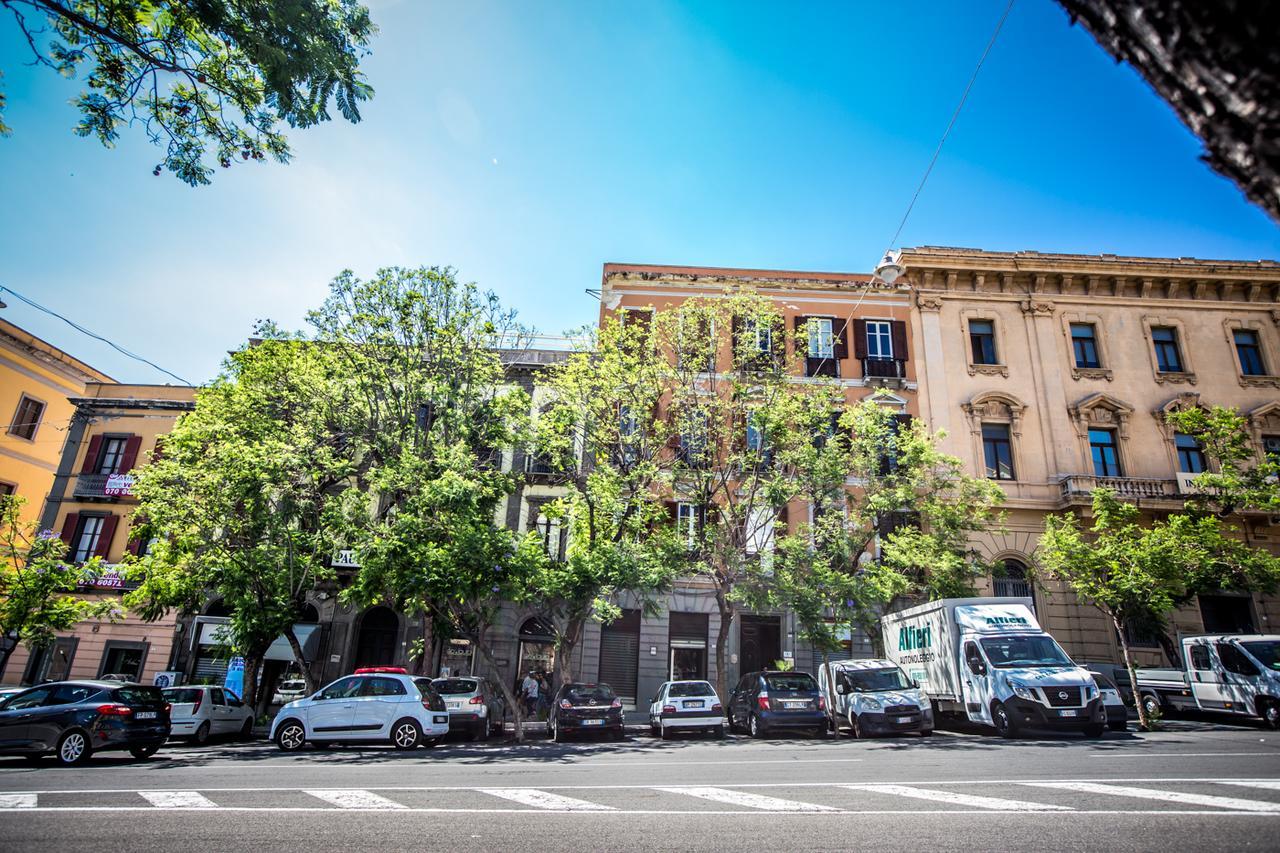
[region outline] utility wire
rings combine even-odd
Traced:
[[[123,348],[110,340],[87,329],[55,311],[37,303],[8,287],[0,285],[0,292],[8,293],[30,306],[47,314],[61,320],[83,334],[104,343],[125,356],[145,364],[171,377],[184,385],[191,385],[188,381],[170,371],[143,357]]]
[[[885,254],[893,248],[901,234],[918,198],[926,183],[940,155],[942,149],[964,106],[980,71],[1013,7],[1015,0],[1009,1],[994,30],[971,76],[959,102],[937,146],[893,237],[889,242]]]

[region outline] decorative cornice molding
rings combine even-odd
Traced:
[[[1113,371],[1107,368],[1086,368],[1072,367],[1072,375],[1075,380],[1085,379],[1113,381]]]
[[[968,365],[968,375],[1000,376],[1008,379],[1009,373],[1008,366],[1003,364],[971,364]]]
[[[1156,372],[1155,377],[1157,384],[1186,384],[1193,385],[1197,384],[1197,378],[1195,373],[1185,372]]]
[[[942,306],[942,299],[939,295],[925,294],[922,293],[917,295],[917,306],[923,311],[940,311]]]
[[[1044,300],[1028,299],[1021,302],[1021,308],[1024,314],[1039,316],[1051,316],[1055,310],[1055,305],[1052,301]]]

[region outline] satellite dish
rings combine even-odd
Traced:
[[[900,255],[896,250],[888,250],[874,271],[875,276],[889,285],[893,285],[900,276],[905,272],[905,268],[899,263]]]

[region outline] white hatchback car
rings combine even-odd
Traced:
[[[677,729],[708,731],[720,737],[724,735],[726,720],[722,705],[713,686],[708,681],[694,680],[665,682],[660,686],[653,699],[649,711],[651,733],[656,737],[666,738]]]
[[[270,735],[282,751],[294,751],[309,741],[319,749],[331,742],[390,742],[396,749],[407,750],[420,746],[433,746],[449,732],[449,716],[445,702],[433,687],[431,678],[408,675],[402,667],[370,667],[361,669],[328,685],[313,695],[289,703],[280,709],[272,724]]]
[[[246,738],[252,733],[253,711],[232,693],[216,686],[184,686],[164,689],[163,696],[171,705],[171,737],[191,738],[195,743],[204,745],[212,735],[236,735]]]

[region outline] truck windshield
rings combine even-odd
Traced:
[[[1241,646],[1264,667],[1272,671],[1280,670],[1280,643],[1273,641],[1255,641],[1251,642],[1241,642]]]
[[[858,670],[845,672],[855,691],[864,692],[876,692],[908,689],[911,685],[903,673],[897,668],[890,669]]]
[[[1072,666],[1072,662],[1052,638],[1046,635],[983,638],[980,643],[992,665],[999,668],[1047,667]]]

